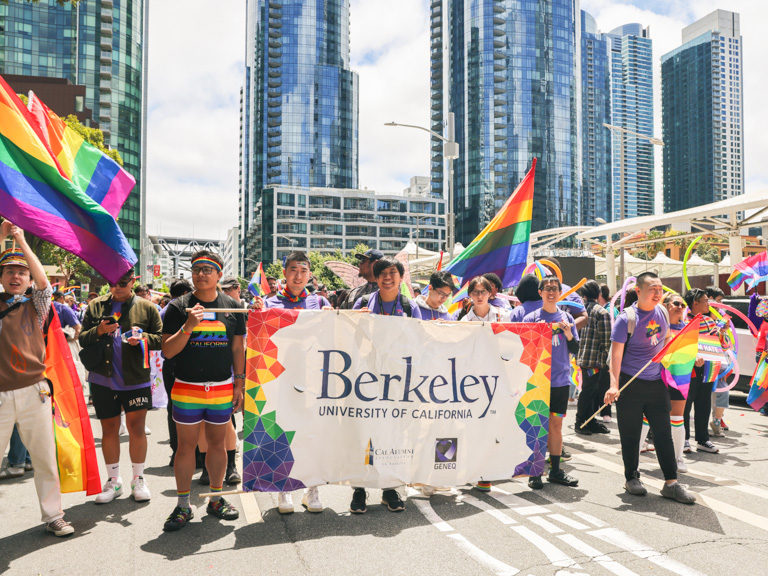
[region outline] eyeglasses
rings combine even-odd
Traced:
[[[472,292],[469,294],[472,296],[479,297],[486,296],[490,293],[486,290],[476,290]]]
[[[209,276],[214,272],[214,268],[210,266],[204,266],[202,267],[194,267],[191,271],[193,275],[200,275]]]
[[[445,293],[435,289],[433,291],[438,299],[444,300],[448,298],[453,294],[449,293]]]
[[[552,292],[557,293],[555,292],[560,292],[560,288],[557,286],[546,286],[542,288],[543,293],[544,292]]]

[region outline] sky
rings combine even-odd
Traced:
[[[239,163],[239,92],[243,82],[245,55],[245,0],[225,0],[212,9],[210,0],[154,0],[150,3],[149,38],[147,160],[147,233],[224,240],[228,229],[238,225]],[[399,191],[407,187],[411,176],[429,175],[429,135],[418,130],[383,126],[388,121],[429,127],[429,0],[351,0],[351,66],[360,76],[359,131],[359,186],[379,191]],[[653,42],[655,135],[661,137],[660,104],[660,56],[681,45],[681,28],[719,8],[740,13],[743,46],[746,193],[768,190],[768,139],[762,135],[762,126],[768,126],[768,108],[759,104],[768,87],[768,78],[760,69],[761,54],[768,55],[768,36],[761,32],[768,17],[768,5],[754,0],[634,0],[581,0],[581,8],[594,16],[601,31],[607,32],[620,25],[637,22],[649,27]],[[661,152],[657,149],[656,168],[657,206],[661,195]]]

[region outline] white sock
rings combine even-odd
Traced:
[[[643,416],[643,421],[640,438],[639,449],[642,452],[649,430],[649,425],[647,419]]]
[[[679,461],[683,458],[683,454],[685,439],[684,416],[670,416],[671,427],[671,431],[673,442],[676,459]]]
[[[108,478],[120,479],[119,466],[120,468],[119,462],[114,464],[106,464],[107,474]]]
[[[143,475],[144,468],[145,464],[143,463],[132,463],[132,477],[135,478]]]

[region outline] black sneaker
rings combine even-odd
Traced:
[[[566,450],[564,446],[563,447],[561,453],[561,462],[567,462],[571,460],[572,458],[572,454]]]
[[[182,528],[195,516],[191,508],[182,508],[177,506],[166,520],[162,530],[167,532],[180,530]]]
[[[541,476],[531,476],[528,481],[528,485],[530,489],[538,490],[543,489],[544,485]]]
[[[582,428],[583,422],[577,421],[574,425],[574,431],[578,434],[587,436],[592,435],[591,427],[591,423],[587,425]]]
[[[610,432],[609,428],[604,424],[595,420],[593,420],[587,427],[592,433],[603,434],[609,434]]]
[[[389,489],[382,492],[382,497],[381,504],[386,505],[389,511],[395,512],[399,512],[404,510],[405,508],[404,504],[399,495],[397,491],[393,489]]]
[[[553,483],[560,484],[565,486],[569,486],[573,487],[578,486],[578,480],[570,476],[561,469],[556,472],[550,470],[548,477],[548,482]]]
[[[354,514],[362,514],[367,512],[366,502],[367,494],[364,488],[355,488],[353,493],[353,497],[352,501],[350,505],[350,512]]]
[[[236,508],[222,497],[220,497],[216,502],[209,501],[206,512],[221,519],[228,520],[234,520],[239,518],[239,513]]]
[[[207,469],[204,465],[201,475],[198,480],[201,485],[206,485],[206,486],[210,485],[210,483],[209,474]]]
[[[226,481],[228,485],[235,485],[240,484],[242,480],[237,470],[236,466],[232,465],[227,467],[226,473],[225,475]]]

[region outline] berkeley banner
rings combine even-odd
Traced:
[[[243,481],[244,490],[283,491],[330,483],[383,489],[413,483],[447,486],[543,473],[549,414],[551,327],[547,324],[447,324],[345,311],[306,311],[274,309],[249,314],[246,376]]]

